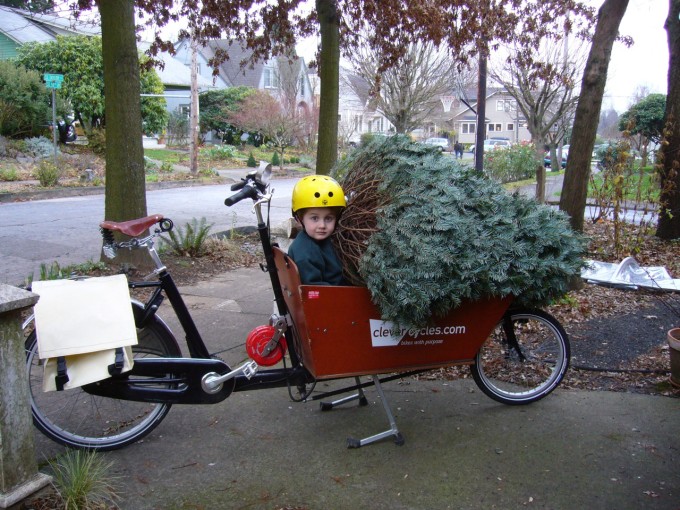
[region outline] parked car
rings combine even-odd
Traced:
[[[544,167],[552,169],[551,164],[551,158],[550,153],[549,151],[544,154]],[[562,169],[566,168],[567,159],[566,155],[563,153],[561,165]]]
[[[489,151],[494,149],[501,148],[510,147],[511,143],[506,139],[488,139],[483,142],[483,149],[485,153]],[[474,143],[470,151],[474,154],[475,150],[475,146]]]
[[[445,138],[429,138],[422,142],[422,143],[426,145],[432,146],[439,147],[441,151],[449,151],[449,140]]]

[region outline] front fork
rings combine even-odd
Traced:
[[[505,336],[505,342],[507,345],[506,359],[510,357],[510,349],[514,349],[518,356],[521,362],[527,361],[517,340],[513,325],[513,322],[510,314],[506,314],[503,319],[502,326]]]

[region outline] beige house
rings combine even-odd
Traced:
[[[440,109],[436,111],[431,122],[427,123],[424,127],[423,137],[436,136],[443,131],[452,132],[455,139],[466,145],[475,144],[477,122],[476,107],[476,91],[466,91],[462,94],[441,97],[442,104]],[[485,139],[494,138],[505,139],[513,143],[531,140],[531,136],[526,126],[526,121],[517,108],[516,101],[502,88],[491,88],[487,90],[485,119],[486,127],[486,134]]]

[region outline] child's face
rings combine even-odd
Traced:
[[[319,241],[328,238],[334,231],[336,224],[336,214],[331,208],[308,208],[305,212],[302,218],[302,223],[306,233],[312,238]]]

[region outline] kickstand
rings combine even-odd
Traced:
[[[386,414],[390,424],[390,428],[385,431],[363,439],[347,438],[347,448],[359,448],[368,444],[370,444],[388,437],[393,436],[395,444],[399,446],[403,445],[405,441],[402,435],[398,430],[395,420],[383,391],[378,375],[372,375],[373,382],[381,400],[385,413]],[[345,401],[351,398],[357,398],[357,396],[355,395],[341,400]],[[363,392],[359,388],[359,392],[363,397]]]
[[[368,405],[368,402],[363,391],[359,377],[355,377],[355,380],[358,391],[357,393],[331,402],[321,402],[320,407],[322,411],[326,411],[330,410],[339,405],[340,405],[359,399],[359,406],[364,406]]]

